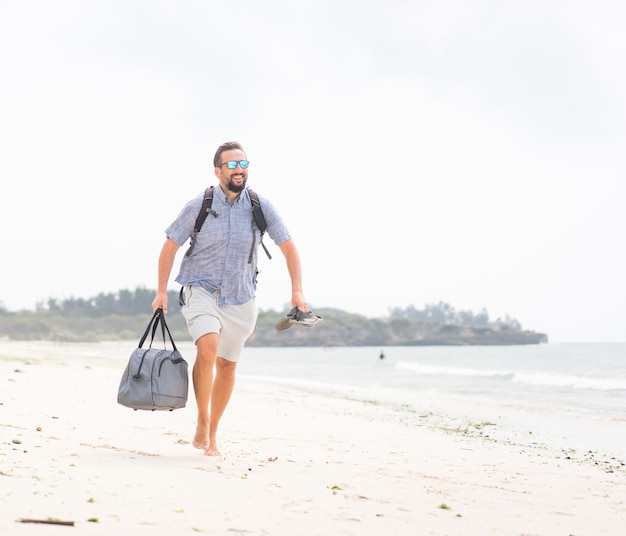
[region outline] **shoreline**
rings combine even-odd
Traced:
[[[563,452],[577,458],[587,458],[591,455],[618,471],[626,471],[626,445],[621,439],[626,419],[573,408],[550,407],[526,401],[513,403],[502,399],[436,392],[415,394],[407,392],[408,403],[402,404],[362,389],[340,387],[324,388],[313,386],[305,379],[301,382],[246,373],[243,369],[238,372],[238,383],[264,384],[268,389],[281,388],[305,392],[314,396],[329,397],[385,406],[393,415],[407,412],[402,421],[431,427],[448,433],[460,432],[477,435],[491,441],[504,442],[523,447],[537,446]],[[94,343],[73,343],[42,341],[12,341],[0,340],[0,363],[2,359],[70,363],[74,360],[122,370],[126,363],[129,350],[137,341],[110,341]],[[191,371],[194,349],[192,342],[184,342],[177,345],[187,360]],[[190,402],[194,401],[190,382]]]
[[[428,427],[448,433],[475,435],[488,441],[502,442],[520,447],[549,449],[557,455],[562,454],[574,459],[585,460],[592,459],[594,464],[612,470],[626,472],[626,445],[621,439],[626,421],[622,418],[587,412],[574,408],[557,408],[529,402],[512,402],[495,398],[435,392],[421,393],[417,396],[408,392],[409,404],[401,404],[362,390],[317,388],[305,382],[295,382],[282,378],[262,377],[239,370],[237,381],[239,385],[246,382],[252,385],[263,384],[268,390],[277,388],[340,400],[349,400],[369,406],[373,404],[383,406],[402,423]],[[129,351],[137,341],[110,341],[94,343],[73,343],[42,341],[0,341],[0,364],[3,359],[72,364],[74,360],[105,367],[118,369],[120,375],[127,361]],[[194,349],[192,342],[184,342],[177,345],[187,360],[191,371]],[[190,404],[195,404],[190,381]]]
[[[626,520],[626,474],[621,470],[609,472],[593,458],[570,456],[548,445],[526,446],[496,440],[487,424],[458,429],[433,398],[428,419],[384,405],[321,395],[240,378],[220,428],[220,447],[224,455],[216,458],[205,456],[189,444],[196,424],[192,391],[186,408],[172,412],[135,412],[116,404],[116,394],[124,363],[95,357],[42,359],[10,358],[1,350],[0,428],[3,439],[0,452],[0,533],[42,534],[41,526],[17,522],[21,519],[72,521],[90,534],[104,535],[116,530],[137,534],[174,533],[222,534],[232,532],[274,535],[369,534],[528,535],[532,534],[619,535]]]

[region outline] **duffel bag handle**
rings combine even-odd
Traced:
[[[177,352],[177,349],[172,336],[165,320],[165,316],[162,308],[158,307],[155,311],[139,343],[138,347],[141,349],[152,327],[151,338],[149,348],[151,348],[159,322],[161,323],[163,337],[164,347],[166,347],[165,330],[167,331],[173,350]],[[145,354],[145,352],[142,356],[140,364],[137,371],[133,376],[133,379],[138,380],[141,376],[141,368],[142,370]]]
[[[166,323],[165,316],[161,307],[158,307],[155,311],[139,343],[138,347],[141,349],[152,327],[152,333],[149,348],[151,348],[156,332],[159,322],[161,323],[162,333],[164,345],[166,344],[165,335],[166,329],[174,351],[177,349],[170,331]]]

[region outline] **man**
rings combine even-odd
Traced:
[[[258,246],[261,240],[261,232],[253,224],[251,199],[246,187],[249,163],[241,144],[229,141],[218,148],[214,158],[215,173],[220,185],[214,188],[211,210],[198,234],[192,252],[184,256],[176,281],[182,285],[184,302],[182,309],[190,333],[196,345],[197,353],[192,375],[198,417],[193,446],[212,456],[220,455],[217,443],[217,428],[234,388],[236,366],[245,343],[255,328],[257,317],[255,299]],[[167,313],[167,286],[177,251],[192,235],[196,219],[204,198],[204,192],[185,205],[176,219],[166,230],[166,239],[160,254],[158,264],[158,291],[151,305],[155,311],[159,306]],[[309,311],[303,292],[300,256],[295,244],[278,213],[268,201],[258,196],[267,225],[267,233],[278,246],[285,257],[292,288],[291,303],[305,314]]]

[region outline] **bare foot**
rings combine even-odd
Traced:
[[[198,424],[194,438],[192,442],[193,446],[198,449],[208,449],[210,445],[208,434],[208,425],[202,425]]]
[[[205,455],[210,456],[221,456],[221,454],[218,449],[215,441],[212,439],[209,443],[208,447],[205,448],[204,453]]]

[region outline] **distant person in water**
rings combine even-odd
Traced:
[[[176,280],[183,288],[181,294],[182,312],[197,351],[192,377],[197,406],[197,426],[193,440],[193,446],[204,451],[205,455],[220,455],[217,443],[217,428],[234,388],[236,367],[245,343],[255,329],[258,312],[255,301],[258,270],[257,265],[258,246],[261,242],[261,233],[253,222],[251,197],[246,189],[249,162],[242,146],[236,142],[229,142],[220,146],[214,156],[214,171],[219,183],[214,189],[211,214],[207,218],[197,236],[193,253],[184,256]],[[205,196],[204,191],[186,204],[177,217],[166,230],[166,240],[161,250],[158,263],[158,290],[152,305],[154,311],[161,306],[166,313],[168,304],[167,287],[177,251],[194,233],[194,226]],[[310,312],[303,292],[300,257],[294,241],[278,213],[266,199],[258,196],[267,225],[266,232],[284,254],[291,283],[291,304],[304,313]]]

